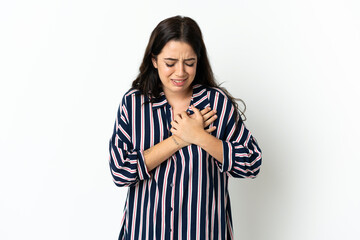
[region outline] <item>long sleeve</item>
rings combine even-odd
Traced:
[[[139,149],[134,149],[131,139],[132,137],[131,132],[132,134],[130,121],[129,114],[132,114],[131,109],[129,110],[126,103],[126,95],[122,98],[122,102],[118,108],[116,120],[114,126],[114,131],[109,143],[109,150],[110,156],[109,160],[110,168],[114,183],[119,187],[124,186],[131,186],[135,185],[138,181],[150,178],[150,174],[147,170],[144,159],[143,151]]]
[[[255,178],[259,172],[262,159],[261,151],[256,140],[252,135],[250,131],[246,127],[241,118],[235,120],[234,113],[235,109],[230,100],[228,100],[226,104],[226,110],[228,117],[224,119],[227,120],[225,128],[225,134],[226,138],[223,142],[223,163],[216,161],[217,164],[221,172],[226,172],[234,177],[241,178]]]

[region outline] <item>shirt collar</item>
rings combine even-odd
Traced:
[[[155,101],[152,104],[152,106],[153,110],[154,110],[161,107],[165,106],[167,104],[167,100],[163,91],[160,93],[160,97],[153,100]]]
[[[207,89],[203,85],[199,84],[193,86],[193,93],[190,106],[191,104],[193,105],[200,110],[201,110],[210,105],[207,93]],[[164,106],[168,104],[167,100],[163,91],[160,93],[160,97],[155,100],[152,105],[153,110]],[[192,113],[191,109],[189,113]]]

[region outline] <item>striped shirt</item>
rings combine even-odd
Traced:
[[[146,240],[159,239],[233,239],[233,234],[231,210],[228,188],[228,180],[230,176],[238,178],[253,178],[258,174],[261,163],[261,151],[256,141],[244,124],[241,120],[236,120],[234,114],[236,110],[224,92],[217,88],[207,88],[201,85],[194,85],[191,103],[200,110],[209,106],[217,111],[218,118],[211,126],[216,126],[216,130],[211,133],[223,142],[223,163],[219,162],[197,145],[190,145],[178,151],[156,168],[149,172],[146,167],[144,157],[145,150],[171,136],[170,128],[173,115],[172,107],[168,103],[163,92],[158,100],[152,103],[136,89],[129,90],[124,96],[118,110],[112,137],[109,144],[110,157],[109,164],[114,183],[118,186],[127,186],[128,189],[119,238],[133,240],[142,239]],[[188,113],[192,113],[189,107]]]

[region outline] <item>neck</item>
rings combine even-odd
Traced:
[[[189,106],[193,92],[193,89],[191,88],[190,87],[189,91],[179,93],[170,92],[166,92],[164,91],[166,98],[171,107],[177,108],[177,106]]]

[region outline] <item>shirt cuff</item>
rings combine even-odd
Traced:
[[[151,176],[147,169],[145,162],[144,154],[143,150],[139,150],[138,152],[138,156],[137,167],[139,180],[145,180],[150,178]]]
[[[231,170],[233,166],[234,153],[232,144],[231,143],[226,141],[222,141],[223,147],[223,162],[221,163],[218,161],[216,161],[216,163],[221,173],[222,172],[226,172],[231,171]]]

